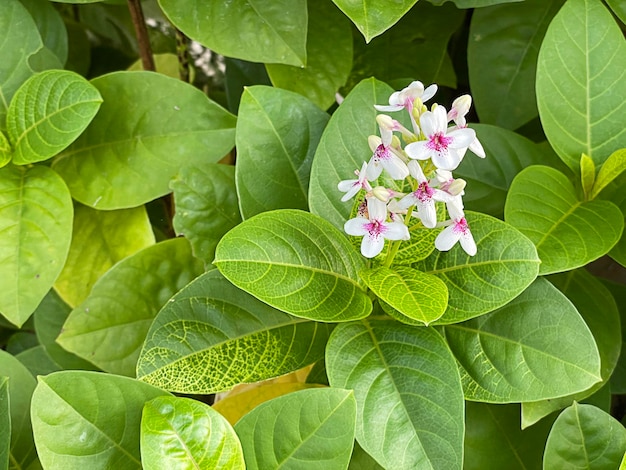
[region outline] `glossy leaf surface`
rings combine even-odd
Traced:
[[[240,438],[244,453],[247,468],[251,470],[273,468],[297,469],[304,467],[314,469],[339,469],[346,468],[350,458],[354,441],[356,405],[352,391],[333,388],[322,388],[298,391],[273,399],[258,406],[246,415],[235,425],[235,429]],[[280,433],[274,433],[279,429]]]
[[[138,356],[149,328],[157,313],[169,298],[202,272],[202,263],[193,257],[188,241],[182,237],[162,242],[142,250],[118,263],[95,284],[87,299],[71,312],[58,339],[62,347],[91,362],[105,371],[122,375],[134,376]]]
[[[141,454],[143,466],[154,470],[161,469],[166,470],[190,468],[203,469],[215,468],[213,469],[226,468],[236,470],[245,470],[245,465],[241,445],[231,425],[216,411],[206,404],[192,399],[167,396],[161,396],[151,400],[144,405],[141,423]]]
[[[357,403],[357,419],[356,436],[360,445],[385,468],[406,469],[426,468],[460,469],[462,465],[464,422],[464,404],[458,370],[453,357],[441,336],[433,328],[418,328],[389,321],[363,321],[338,325],[329,339],[326,357],[327,371],[331,386],[353,389]]]
[[[535,401],[567,395],[584,390],[601,380],[600,359],[593,335],[569,300],[546,280],[538,279],[518,297],[503,307],[489,314],[455,325],[445,327],[445,335],[449,346],[460,365],[465,396],[467,400],[500,403]]]
[[[593,186],[593,189],[590,195],[590,199],[593,199],[601,193],[608,185],[625,171],[626,171],[626,149],[620,149],[611,154],[608,159],[604,162],[599,171]]]
[[[296,316],[327,322],[346,321],[365,317],[371,312],[372,304],[358,278],[358,273],[365,265],[364,259],[341,233],[325,220],[310,213],[294,210],[281,210],[262,213],[242,223],[226,234],[217,247],[215,264],[226,278],[245,291],[274,307]]]

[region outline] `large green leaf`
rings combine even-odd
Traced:
[[[368,43],[375,37],[381,34],[398,22],[403,15],[406,14],[418,0],[400,0],[391,3],[384,0],[364,0],[355,2],[350,0],[332,0],[354,23],[365,38]]]
[[[6,113],[13,95],[23,82],[32,75],[33,71],[29,64],[29,58],[43,47],[42,41],[36,25],[28,10],[17,0],[4,0],[0,6],[0,31],[2,31],[3,39],[0,43],[0,56],[2,60],[0,64],[0,131],[5,129]]]
[[[255,62],[278,63],[300,66],[306,65],[307,9],[306,0],[274,0],[270,2],[262,0],[237,0],[226,2],[219,0],[189,0],[182,2],[178,0],[159,0],[159,4],[171,22],[188,36],[212,50],[226,56]]]
[[[621,351],[622,341],[620,330],[620,318],[616,303],[610,291],[597,279],[583,269],[573,271],[549,277],[549,279],[575,306],[592,333],[600,355],[602,381],[597,383],[587,390],[574,395],[537,402],[527,402],[522,404],[522,426],[527,427],[554,411],[567,407],[575,400],[580,401],[596,392],[607,383],[614,371]]]
[[[169,298],[202,272],[202,263],[193,257],[188,241],[183,238],[176,238],[148,247],[121,261],[97,281],[87,299],[71,312],[57,341],[63,348],[91,362],[106,371],[123,375],[134,376],[139,353],[151,323],[159,310]]]
[[[272,306],[295,316],[328,322],[346,321],[365,317],[372,311],[372,303],[358,277],[358,272],[365,267],[365,261],[342,233],[325,220],[312,214],[296,210],[278,210],[260,214],[242,223],[226,234],[217,247],[215,263],[225,277],[237,286]]]
[[[337,184],[342,180],[352,178],[355,169],[360,169],[364,161],[369,161],[372,154],[368,144],[368,135],[377,134],[376,114],[373,104],[386,104],[393,90],[387,85],[374,79],[369,79],[363,81],[354,88],[331,118],[323,133],[315,154],[311,170],[311,178],[309,190],[309,204],[312,212],[329,221],[338,228],[343,229],[344,224],[351,214],[352,202],[341,202],[342,193],[338,191]]]
[[[498,125],[508,129],[515,129],[538,116],[535,92],[535,80],[538,52],[549,23],[565,0],[527,0],[522,3],[498,5],[476,10],[472,16],[467,55],[471,88],[481,122]]]
[[[353,389],[357,403],[357,419],[356,436],[360,445],[385,468],[414,470],[419,468],[440,469],[460,469],[463,465],[464,403],[458,369],[454,359],[441,336],[433,328],[418,328],[389,321],[365,321],[339,325],[333,332],[327,347],[326,362],[330,386]]]
[[[620,315],[620,320],[622,341],[621,352],[614,372],[610,381],[610,388],[612,393],[617,394],[626,394],[626,290],[624,284],[619,284],[615,282],[603,279],[603,283],[610,291],[616,302]]]
[[[9,392],[8,385],[9,378],[5,376],[0,376],[0,429],[4,429],[4,432],[0,433],[0,468],[8,468],[10,455],[11,433],[11,420],[9,402]]]
[[[9,107],[7,115],[7,126],[8,134],[14,150],[13,163],[22,165],[45,160],[57,154],[71,144],[89,124],[99,109],[102,99],[97,89],[81,76],[73,72],[57,70],[49,70],[30,77],[16,92]]]
[[[66,263],[54,286],[59,295],[73,308],[85,300],[96,281],[113,265],[124,258],[154,243],[155,239],[145,208],[141,206],[136,208],[111,211],[100,211],[76,204],[71,245]]]
[[[619,208],[611,202],[598,200],[582,202],[578,200],[575,189],[566,176],[553,168],[537,165],[525,169],[517,175],[510,188],[505,207],[505,220],[530,238],[535,245],[541,261],[540,274],[547,274],[569,270],[582,266],[607,253],[619,240],[623,230],[624,218]]]
[[[99,91],[104,101],[97,115],[85,131],[54,163],[54,167],[66,180],[75,199],[94,208],[110,210],[137,206],[168,193],[170,180],[183,166],[217,161],[230,151],[234,143],[235,117],[209,99],[199,90],[179,80],[150,72],[115,72],[95,79],[91,82]]]
[[[141,469],[140,454],[140,426],[142,409],[147,401],[169,393],[129,378],[95,372],[79,371],[61,371],[39,378],[32,400],[32,425],[38,453],[44,468],[55,468],[67,470],[80,470]]]
[[[236,423],[235,429],[241,441],[248,470],[262,470],[270,468],[336,470],[345,469],[349,462],[354,441],[356,405],[352,391],[330,388],[323,388],[298,391],[273,399],[258,406]]]
[[[600,359],[593,335],[570,301],[545,279],[539,278],[516,299],[494,312],[459,324],[446,326],[445,331],[446,339],[462,370],[461,374],[466,398],[470,400],[497,403],[535,401],[567,395],[584,390],[601,380]]]
[[[625,4],[620,0],[607,0],[607,4],[611,7],[612,11],[620,18],[622,22],[626,24],[626,4]]]
[[[309,17],[306,50],[307,48],[307,64],[303,67],[278,64],[267,64],[266,68],[273,85],[278,87],[296,92],[306,97],[322,109],[328,109],[335,101],[335,95],[339,88],[344,85],[350,73],[352,66],[353,42],[349,20],[329,2],[307,2]]]
[[[0,433],[10,437],[9,462],[9,469],[19,470],[26,467],[37,458],[30,421],[31,397],[37,381],[26,368],[14,357],[5,351],[0,350],[0,370],[3,376],[8,377],[8,393],[10,421],[9,433],[1,428]]]
[[[623,119],[626,107],[626,42],[622,32],[605,6],[599,0],[568,0],[552,21],[542,43],[538,58],[536,86],[538,108],[545,133],[554,149],[567,165],[576,171],[582,152],[591,157],[597,166],[603,163],[614,150],[626,147],[626,130]]]
[[[360,276],[370,289],[381,299],[403,315],[427,325],[441,317],[445,311],[447,306],[448,290],[445,283],[437,277],[408,267],[397,266],[392,268],[382,266],[360,272]]]
[[[505,3],[510,3],[526,1],[528,0],[428,0],[435,5],[441,5],[449,1],[453,2],[459,9],[478,8],[490,6]]]
[[[237,190],[241,212],[245,219],[261,212],[281,208],[308,209],[307,200],[311,163],[321,135],[329,116],[302,96],[292,92],[265,86],[254,86],[246,88],[241,99],[238,118],[236,140],[238,154],[236,168]]]
[[[27,9],[35,22],[44,45],[56,55],[61,64],[65,64],[68,57],[68,36],[62,16],[53,6],[49,0],[19,0]]]
[[[465,455],[464,470],[540,470],[542,466],[543,449],[552,424],[552,420],[544,420],[529,429],[520,430],[520,408],[519,404],[511,405],[496,405],[472,402],[466,402],[466,432],[464,444]]]
[[[216,411],[204,403],[187,398],[162,396],[153,399],[144,405],[141,423],[141,454],[143,467],[153,470],[168,470],[180,468],[245,470],[245,465],[241,445],[231,425]]]
[[[9,141],[2,131],[0,129],[0,168],[6,166],[10,161],[12,157],[12,149]]]
[[[330,326],[298,319],[274,309],[238,289],[225,279],[217,270],[213,269],[195,280],[171,299],[158,314],[148,332],[137,366],[137,377],[141,380],[171,391],[187,393],[212,393],[229,389],[238,384],[259,381],[291,372],[317,361],[323,357],[325,345],[331,330]]]
[[[209,264],[213,261],[216,247],[219,241],[226,232],[241,222],[235,183],[235,166],[215,164],[183,167],[177,177],[171,181],[170,186],[173,191],[176,210],[173,220],[174,229],[178,235],[183,235],[190,241],[194,256]]]
[[[0,293],[0,312],[13,323],[20,326],[26,321],[46,294],[60,273],[68,253],[70,244],[73,209],[70,194],[63,180],[52,169],[42,166],[28,168],[11,166],[0,169],[0,277],[3,281]]]
[[[602,165],[595,180],[592,191],[590,195],[590,199],[593,199],[601,193],[612,182],[626,170],[626,148],[615,151],[615,152],[610,155],[606,161]]]
[[[541,146],[520,135],[508,130],[490,125],[478,124],[471,125],[484,148],[487,158],[483,159],[475,158],[471,153],[463,159],[461,164],[455,172],[455,176],[465,179],[467,184],[463,201],[467,209],[479,211],[503,219],[506,194],[515,176],[522,170],[530,165],[541,164],[555,167],[563,171],[568,171],[566,166],[547,145]]]
[[[517,296],[536,278],[539,266],[539,261],[536,250],[532,242],[510,225],[489,216],[468,211],[466,215],[472,233],[477,245],[477,255],[468,256],[459,245],[448,252],[434,251],[428,258],[415,264],[416,268],[427,273],[433,274],[442,279],[447,286],[449,294],[448,307],[444,315],[436,322],[441,324],[456,323],[491,311],[505,304]]]
[[[569,468],[594,469],[614,469],[618,468],[626,451],[626,428],[610,415],[591,405],[574,403],[572,406],[563,411],[555,421],[545,446],[544,459],[544,469]]]

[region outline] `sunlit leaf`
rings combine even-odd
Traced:
[[[246,463],[248,469],[288,468],[335,469],[346,468],[349,461],[354,440],[356,404],[352,391],[332,388],[302,390],[282,396],[261,404],[246,415],[234,427],[241,441]]]
[[[0,168],[4,167],[10,162],[12,155],[12,149],[9,141],[2,131],[0,131]]]
[[[11,420],[9,402],[9,393],[8,384],[9,378],[5,376],[0,376],[0,429],[4,429],[4,433],[0,433],[0,468],[8,468],[10,455],[11,433]]]
[[[445,333],[447,342],[460,365],[465,397],[470,400],[497,403],[535,401],[562,396],[585,390],[595,383],[601,380],[600,359],[593,335],[570,301],[546,280],[540,278],[515,299],[503,307],[491,313],[459,324],[446,326]]]
[[[433,328],[417,328],[389,321],[365,321],[338,325],[328,342],[326,359],[328,376],[332,387],[354,389],[357,406],[357,419],[356,436],[360,445],[385,468],[404,469],[431,468],[460,469],[462,465],[464,422],[464,404],[458,370],[455,361],[442,337]]]
[[[595,166],[593,161],[590,157],[583,153],[580,160],[581,180],[581,185],[585,199],[588,199],[592,189],[593,188],[596,175],[595,172]]]
[[[608,185],[625,171],[626,171],[626,148],[615,151],[615,152],[610,155],[601,167],[598,173],[589,199],[593,199],[601,193]]]
[[[163,396],[152,399],[144,405],[141,423],[141,459],[144,467],[155,470],[159,469],[168,470],[176,468],[226,468],[236,470],[245,470],[245,465],[240,442],[230,424],[216,411],[204,403],[187,398]]]

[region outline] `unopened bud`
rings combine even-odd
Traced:
[[[447,191],[449,193],[454,196],[456,196],[463,193],[464,189],[466,185],[466,181],[460,178],[452,181],[450,185],[448,186]]]
[[[377,115],[376,120],[380,128],[384,128],[390,130],[394,130],[394,121],[390,116],[382,114],[378,114],[380,115]]]
[[[395,191],[389,189],[382,186],[376,186],[371,192],[371,194],[379,200],[385,203],[386,203],[395,195]]]

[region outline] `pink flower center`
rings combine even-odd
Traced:
[[[386,231],[386,228],[382,221],[376,220],[372,220],[374,221],[371,221],[367,224],[365,224],[365,227],[371,237],[376,238]]]
[[[414,193],[415,197],[422,203],[426,203],[430,202],[435,191],[430,187],[426,181],[420,183],[417,190]]]
[[[452,137],[447,137],[443,132],[439,132],[432,135],[429,140],[427,144],[428,148],[437,152],[440,152],[444,150],[447,150],[448,146],[452,143],[453,139]]]
[[[378,160],[386,160],[391,158],[391,156],[388,147],[383,144],[380,144],[376,149],[374,154],[374,158]]]
[[[457,233],[461,233],[462,235],[466,235],[469,231],[469,227],[465,218],[463,216],[461,219],[455,220],[454,225],[453,231]]]

